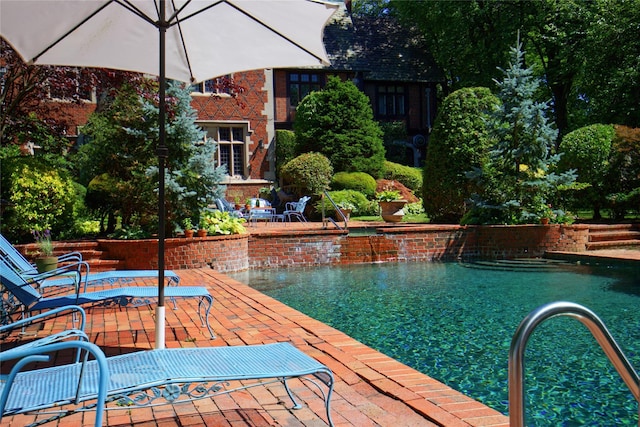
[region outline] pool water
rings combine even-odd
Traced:
[[[363,343],[396,359],[508,415],[508,352],[512,336],[521,320],[538,306],[555,301],[570,301],[589,307],[603,320],[636,371],[640,369],[640,279],[632,268],[545,263],[538,265],[431,263],[394,263],[299,269],[245,271],[231,276],[284,303],[347,334]],[[527,424],[538,426],[638,426],[638,404],[587,329],[578,320],[562,317],[549,320],[538,327],[529,340],[525,357],[525,385]]]

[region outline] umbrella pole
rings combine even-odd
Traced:
[[[165,14],[165,0],[160,0],[158,29],[159,31],[159,57],[160,61],[159,68],[159,137],[157,151],[159,168],[158,221],[158,302],[156,312],[155,349],[163,349],[165,346],[165,317],[164,294],[165,247],[165,162],[168,155],[168,150],[166,146],[165,117],[165,103],[166,81],[165,58],[166,23]]]

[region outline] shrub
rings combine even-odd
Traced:
[[[604,191],[606,184],[612,143],[615,133],[614,125],[593,124],[573,131],[564,136],[559,147],[562,156],[558,165],[560,170],[565,171],[576,169],[578,182],[590,185],[578,194],[579,207],[586,207],[589,203],[594,209],[594,219],[600,219],[600,208],[607,204]]]
[[[359,171],[368,173],[375,178],[380,177],[384,168],[385,153],[382,140],[382,131],[374,120],[369,98],[350,81],[343,82],[337,77],[330,78],[323,90],[310,93],[297,106],[294,128],[299,148],[302,152],[316,151],[326,156],[336,171]]]
[[[296,157],[297,150],[295,132],[288,130],[276,130],[275,159],[276,176],[280,178],[282,166],[291,160]]]
[[[8,237],[23,241],[31,240],[31,230],[51,230],[51,233],[58,236],[69,228],[69,225],[74,223],[74,206],[76,202],[76,194],[74,182],[65,172],[55,169],[36,158],[19,158],[3,162],[3,168],[10,170],[9,182],[3,184],[7,186],[9,206],[3,216],[3,231]]]
[[[416,168],[395,163],[389,161],[385,161],[385,166],[384,179],[398,181],[417,194],[422,194],[423,177],[421,169]]]
[[[475,167],[479,167],[486,161],[491,143],[486,123],[489,114],[497,108],[499,101],[487,87],[461,89],[448,95],[441,105],[429,143],[424,166],[423,201],[426,212],[433,222],[459,222],[466,210],[465,202],[478,188],[464,174]]]
[[[338,172],[333,177],[331,183],[331,188],[334,190],[354,190],[359,192],[370,198],[375,195],[376,187],[376,180],[369,174],[362,172]]]
[[[329,194],[332,200],[339,206],[347,203],[353,205],[352,214],[365,215],[377,215],[377,203],[370,201],[363,193],[353,190],[341,190],[337,191],[330,191]],[[324,204],[326,215],[334,215],[335,211],[332,205],[325,197],[317,202],[314,206],[316,212],[321,213],[323,204]]]
[[[615,126],[616,134],[612,146],[609,171],[607,175],[606,182],[609,184],[605,190],[607,194],[607,199],[612,210],[614,219],[620,219],[624,218],[626,210],[631,209],[638,211],[640,208],[640,129],[636,129],[623,126]]]
[[[285,184],[296,188],[299,194],[306,194],[317,195],[328,189],[333,173],[333,169],[328,158],[321,154],[312,152],[303,154],[293,159],[284,165],[281,171],[283,180]]]

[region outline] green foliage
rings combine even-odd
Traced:
[[[469,222],[498,223],[508,224],[538,222],[540,217],[540,208],[558,200],[557,192],[560,185],[568,186],[574,182],[575,176],[571,171],[559,175],[554,172],[560,156],[552,154],[557,132],[549,123],[545,115],[547,104],[535,102],[534,97],[538,87],[538,81],[533,77],[531,68],[523,68],[524,56],[520,43],[512,50],[512,60],[508,69],[504,71],[504,79],[498,83],[501,106],[491,117],[489,127],[492,137],[496,142],[491,151],[488,161],[468,174],[480,187],[479,193],[473,197],[473,212],[464,219]]]
[[[350,81],[342,82],[338,77],[331,77],[323,90],[310,93],[298,105],[294,124],[299,152],[319,152],[328,158],[336,171],[358,171],[368,173],[378,179],[382,174],[385,155],[382,139],[382,131],[374,120],[369,98]]]
[[[52,167],[41,159],[32,157],[18,157],[20,158],[4,159],[3,165],[3,190],[7,190],[7,198],[9,205],[3,213],[2,233],[20,242],[27,240],[33,230],[44,230],[49,229],[53,234],[58,235],[69,228],[69,224],[74,224],[74,207],[76,200],[76,187],[69,175],[65,171]]]
[[[606,187],[607,199],[612,210],[612,215],[614,219],[620,219],[624,218],[626,210],[632,209],[636,211],[640,210],[640,129],[634,129],[623,126],[615,126],[616,134],[612,145],[609,170],[606,181],[609,185]]]
[[[497,109],[500,102],[487,88],[465,88],[454,92],[447,96],[440,107],[430,139],[425,160],[422,192],[423,204],[426,212],[433,222],[458,223],[466,211],[466,202],[479,187],[467,178],[465,172],[475,168],[480,168],[487,161],[489,149],[492,142],[486,123],[489,115]]]
[[[108,219],[107,232],[115,230],[115,220],[119,215],[123,227],[139,227],[148,232],[157,232],[157,207],[158,173],[156,148],[158,141],[158,108],[155,98],[142,96],[130,86],[123,86],[112,100],[99,112],[92,115],[82,132],[92,141],[81,148],[76,159],[83,182],[89,184],[88,205],[96,212]],[[165,169],[166,213],[167,235],[171,235],[184,217],[195,216],[203,208],[222,195],[223,188],[218,186],[224,175],[224,168],[215,168],[211,159],[216,148],[212,141],[204,141],[204,132],[195,125],[196,113],[191,106],[189,91],[182,85],[171,83],[167,89],[167,106],[166,145],[169,151]]]
[[[383,140],[386,159],[398,163],[404,162],[406,158],[406,147],[403,145],[396,144],[395,141],[407,141],[408,136],[406,128],[406,124],[402,121],[397,121],[393,122],[379,122],[379,125],[383,133]]]
[[[384,202],[388,202],[398,200],[400,200],[400,192],[395,190],[385,190],[380,192],[376,193],[376,200]]]
[[[599,209],[606,204],[605,186],[607,185],[607,176],[609,169],[609,160],[612,142],[615,136],[615,129],[613,125],[595,124],[575,130],[564,136],[559,147],[562,156],[558,165],[560,171],[576,170],[577,180],[589,186],[576,194],[575,207],[587,207],[590,203],[594,210],[594,217],[599,220],[600,216]]]
[[[355,190],[340,190],[336,191],[329,191],[330,198],[339,206],[337,207],[345,209],[352,208],[352,215],[376,215],[378,210],[377,203],[370,201],[365,194]],[[323,204],[325,208],[325,213],[330,216],[335,214],[335,210],[330,202],[325,198],[323,198],[314,205],[316,212],[321,213]]]
[[[333,173],[333,168],[328,158],[321,154],[311,152],[300,155],[283,165],[281,172],[285,185],[290,185],[297,188],[299,194],[306,194],[317,195],[328,189]]]
[[[201,213],[200,220],[201,228],[206,229],[209,235],[219,235],[242,234],[247,232],[243,224],[245,222],[244,218],[240,218],[233,216],[228,212],[224,212],[217,210],[206,210]]]
[[[296,155],[297,149],[295,132],[288,130],[276,130],[276,134],[275,139],[276,143],[275,148],[275,158],[276,176],[280,178],[280,171],[283,165],[293,159]]]
[[[388,180],[397,181],[401,183],[415,193],[420,194],[422,193],[423,177],[421,169],[400,164],[389,161],[385,161],[384,165],[385,167],[383,178]]]
[[[376,190],[376,180],[369,174],[362,172],[338,172],[332,177],[331,186],[332,190],[354,190],[364,194],[366,197],[373,197]]]

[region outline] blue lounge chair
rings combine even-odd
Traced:
[[[304,212],[307,202],[312,198],[308,196],[303,196],[296,202],[289,202],[286,204],[286,208],[283,214],[286,220],[287,221],[291,222],[292,218],[294,218],[302,222],[307,222]]]
[[[135,408],[187,402],[277,382],[283,384],[296,409],[301,407],[293,396],[287,384],[289,378],[298,378],[310,381],[318,387],[324,399],[328,424],[332,426],[330,403],[334,380],[331,370],[288,343],[240,346],[162,349],[137,352],[108,357],[93,343],[81,341],[66,341],[21,349],[16,348],[0,353],[0,363],[5,364],[9,360],[18,360],[4,381],[0,383],[0,417],[23,413],[37,413],[45,409],[49,413],[62,405],[67,405],[50,419],[55,419],[75,412],[95,411],[95,427],[102,426],[104,410],[131,410]],[[24,371],[27,363],[48,361],[50,353],[68,349],[83,350],[83,356],[75,363]],[[316,380],[321,382],[329,389],[326,393]],[[106,401],[115,403],[107,408]],[[69,410],[68,404],[78,405]],[[90,353],[95,360],[88,360]],[[241,381],[236,388],[234,381]],[[44,422],[38,417],[38,423]]]
[[[43,297],[30,282],[20,275],[4,260],[0,258],[0,281],[9,295],[2,298],[2,310],[8,313],[21,309],[26,313],[56,308],[71,305],[129,306],[149,305],[156,301],[158,292],[157,287],[153,286],[119,287],[91,292],[81,291],[78,287],[73,294],[49,297]],[[207,327],[212,339],[216,337],[209,323],[209,313],[213,302],[213,298],[205,287],[168,286],[164,288],[165,297],[174,302],[174,309],[177,308],[175,298],[199,298],[198,311],[202,325]]]
[[[0,253],[9,264],[21,275],[31,282],[37,283],[40,288],[55,286],[73,286],[78,288],[82,282],[85,292],[88,285],[103,284],[128,283],[140,278],[152,278],[158,276],[158,270],[121,270],[91,273],[88,263],[82,259],[82,255],[78,252],[71,252],[59,257],[60,261],[66,264],[54,270],[44,273],[39,273],[36,269],[5,237],[0,234]],[[170,284],[179,284],[179,278],[175,272],[165,269],[164,276]]]

